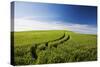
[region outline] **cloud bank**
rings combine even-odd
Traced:
[[[77,24],[68,22],[64,23],[66,22],[56,21],[39,21],[30,19],[27,17],[28,18],[24,17],[26,18],[15,18],[14,23],[14,31],[23,31],[36,30],[68,30],[80,33],[89,34],[96,34],[97,32],[97,28],[93,26],[84,24]]]

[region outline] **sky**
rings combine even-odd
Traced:
[[[14,2],[14,23],[15,23],[14,27],[14,31],[21,31],[38,30],[68,30],[81,33],[88,34],[96,34],[97,32],[97,7],[95,6],[87,6],[73,5],[59,4],[55,4],[43,3],[23,2]]]

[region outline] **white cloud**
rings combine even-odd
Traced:
[[[36,30],[68,30],[81,33],[94,34],[96,34],[97,30],[97,28],[89,25],[78,24],[72,23],[65,23],[58,21],[52,21],[54,22],[47,21],[49,22],[44,21],[40,21],[29,19],[28,17],[26,18],[15,18],[14,29],[14,31],[23,31]]]
[[[81,33],[92,34],[96,34],[97,32],[97,28],[93,26],[89,25],[81,24],[69,24],[64,26],[68,27],[66,28],[72,31]]]

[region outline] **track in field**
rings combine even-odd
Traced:
[[[38,44],[38,46],[36,44],[36,46],[31,48],[32,58],[33,59],[37,59],[38,57],[36,53],[37,47],[41,45],[44,44],[45,44],[46,47],[45,47],[40,50],[46,50],[46,49],[49,45],[53,45],[50,47],[55,47],[56,49],[58,45],[63,43],[69,40],[70,39],[70,35],[65,36],[67,35],[64,33],[65,34],[61,37],[57,39],[51,41],[45,42]]]

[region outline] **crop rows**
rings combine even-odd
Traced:
[[[55,47],[56,49],[58,45],[65,42],[66,41],[71,37],[69,35],[65,35],[65,32],[64,35],[61,37],[55,40],[50,41],[42,43],[41,43],[37,45],[32,46],[31,50],[32,54],[32,58],[35,59],[37,59],[37,53],[36,55],[37,51],[36,53],[37,49],[40,51],[43,50],[46,50],[46,48],[50,48]]]

